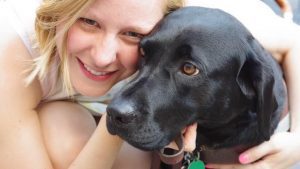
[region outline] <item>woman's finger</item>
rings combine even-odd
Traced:
[[[188,126],[182,130],[182,133],[184,137],[183,140],[184,148],[185,146],[184,151],[191,152],[195,149],[196,145],[197,128],[197,123],[191,124],[193,125]],[[177,150],[179,149],[177,145],[173,140],[169,145],[165,146],[168,148],[174,149]]]
[[[241,154],[240,153],[239,159],[240,163],[245,164],[253,163],[254,162],[260,159],[269,154],[275,153],[276,152],[274,147],[272,143],[269,141],[267,142],[263,142],[263,143],[259,145],[254,147],[247,150]]]
[[[191,125],[187,127],[186,127],[184,135],[184,139],[183,142],[185,147],[185,151],[190,152],[191,152],[196,148],[196,144],[197,130],[197,123],[195,123]]]

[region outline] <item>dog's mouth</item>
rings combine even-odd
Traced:
[[[143,150],[149,151],[158,150],[166,146],[167,145],[164,140],[165,140],[164,136],[160,135],[156,134],[158,135],[153,135],[152,137],[148,137],[137,139],[132,139],[132,137],[126,138],[124,138],[127,142],[133,146]]]
[[[148,151],[158,150],[164,147],[170,143],[171,141],[168,135],[167,136],[165,132],[162,132],[158,126],[152,123],[150,124],[146,123],[145,125],[136,125],[135,127],[125,128],[120,127],[112,122],[108,117],[107,122],[107,128],[110,134],[119,136],[127,142],[133,146],[143,150]]]

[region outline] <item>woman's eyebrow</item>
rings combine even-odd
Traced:
[[[131,22],[127,22],[123,23],[126,24],[125,29],[126,30],[128,30],[143,34],[149,34],[152,30],[154,28],[155,24],[149,23],[146,21],[135,21]],[[101,22],[101,14],[98,13],[100,12],[93,10],[88,10],[87,12],[82,14],[82,16],[87,17],[94,20],[98,22]]]
[[[132,25],[127,27],[124,29],[128,30],[143,34],[148,34],[151,32],[152,28],[152,25],[151,27],[149,26]]]

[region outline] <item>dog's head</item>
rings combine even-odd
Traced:
[[[107,109],[108,114],[107,119],[108,130],[113,134],[117,134],[136,147],[148,150],[158,149],[163,147],[180,134],[182,129],[195,121],[207,128],[216,128],[224,126],[237,118],[241,112],[251,110],[257,114],[258,125],[263,137],[268,138],[270,134],[269,124],[270,115],[276,107],[276,101],[272,93],[274,80],[271,66],[265,64],[267,58],[266,53],[243,25],[230,15],[220,10],[196,7],[188,7],[177,10],[163,19],[152,34],[142,40],[140,47],[142,51],[141,66],[137,77],[128,84],[122,90],[112,101]]]

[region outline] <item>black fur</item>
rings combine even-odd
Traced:
[[[142,40],[141,47],[146,53],[141,60],[141,67],[137,77],[126,86],[112,101],[107,110],[108,114],[107,119],[108,130],[113,134],[117,134],[134,146],[146,150],[151,150],[163,148],[179,134],[184,127],[198,121],[197,145],[204,145],[215,148],[224,148],[239,145],[253,145],[269,139],[277,125],[286,101],[285,88],[283,82],[283,76],[280,68],[270,54],[266,52],[258,42],[244,26],[232,16],[220,10],[197,7],[185,7],[170,14],[160,22],[152,34]],[[200,74],[190,76],[183,73],[182,68],[185,63],[195,64]]]

